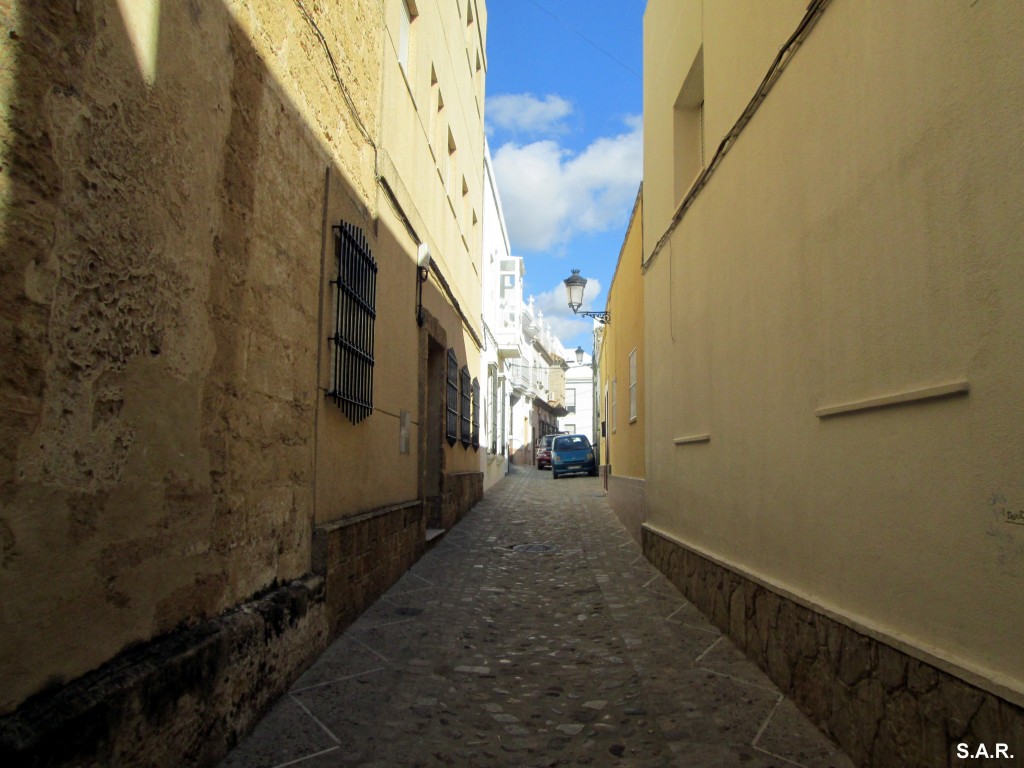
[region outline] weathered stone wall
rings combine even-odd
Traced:
[[[956,744],[969,743],[972,755],[982,743],[992,754],[996,744],[1010,744],[1019,752],[1024,742],[1024,709],[865,634],[779,594],[644,527],[643,548],[646,556],[754,662],[860,765],[885,767],[966,765],[974,762],[957,760]]]
[[[314,476],[313,415],[320,393],[317,388],[318,306],[325,167],[345,179],[346,195],[365,202],[373,193],[373,153],[367,149],[380,91],[381,8],[377,4],[201,3],[118,4],[115,0],[45,3],[27,1],[0,5],[4,110],[0,124],[3,258],[0,262],[0,545],[0,713],[10,712],[31,694],[94,670],[129,646],[221,614],[273,585],[300,577],[310,571]],[[158,38],[147,39],[143,8],[156,9]],[[290,660],[300,667],[313,645]]]
[[[213,765],[220,760],[255,723],[305,665],[295,666],[298,659],[312,660],[327,644],[327,626],[322,579],[311,579],[280,587],[226,614],[128,650],[69,685],[38,694],[12,715],[0,718],[0,763],[8,767],[73,765],[79,768],[108,768],[115,765],[172,768]]]
[[[483,476],[481,472],[464,472],[462,473],[449,473],[444,476],[444,481],[442,515],[442,527],[450,531],[483,496]]]
[[[385,13],[397,4],[228,0],[143,3],[96,0],[56,3],[0,2],[0,82],[5,108],[0,116],[0,239],[0,586],[0,762],[6,764],[207,765],[217,759],[339,630],[388,587],[424,551],[424,519],[419,471],[422,413],[414,365],[420,335],[413,316],[416,239],[377,185],[384,97]],[[341,219],[363,227],[381,267],[375,415],[359,426],[324,406],[331,278],[330,226]],[[478,464],[463,447],[430,467],[451,525],[481,496],[480,474],[444,476]],[[457,238],[461,250],[437,254],[466,308],[479,307],[470,277],[478,243],[450,230],[451,208],[419,228],[435,243]],[[425,293],[465,364],[478,367],[462,315],[432,279]],[[417,52],[451,62],[440,26],[436,39],[419,38]],[[460,70],[451,82],[482,100],[482,84]],[[294,586],[315,568],[324,586]],[[412,413],[408,449],[402,449],[399,428]],[[415,210],[435,208],[432,192],[415,201]],[[480,111],[463,128],[482,134]],[[365,512],[401,501],[387,512]]]
[[[313,569],[325,579],[327,614],[332,636],[342,631],[391,586],[424,553],[426,525],[423,504],[419,501],[386,508],[336,522],[317,526],[314,531],[313,547],[314,551]]]

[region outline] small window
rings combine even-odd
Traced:
[[[472,397],[471,444],[475,451],[480,448],[480,397],[481,387],[478,379],[474,378],[472,382]]]
[[[457,176],[456,161],[456,155],[457,149],[453,135],[449,127],[447,148],[448,152],[444,170],[444,186],[446,192],[451,192],[452,180]]]
[[[499,426],[498,447],[498,451],[501,456],[506,456],[507,435],[511,433],[512,429],[511,421],[505,420],[511,416],[507,416],[506,407],[506,390],[504,378],[503,377],[498,386],[498,397],[500,404],[497,410],[497,419]],[[506,433],[506,424],[508,424],[509,429]]]
[[[459,391],[458,386],[459,370],[457,358],[454,349],[448,349],[447,378],[446,428],[446,438],[450,446],[454,446],[458,439],[459,419],[458,413],[459,403]]]
[[[438,116],[443,106],[441,98],[439,84],[435,68],[431,64],[430,87],[430,103],[434,108],[428,109],[428,140],[436,157],[437,153],[438,135]]]
[[[472,425],[471,416],[472,404],[471,381],[468,367],[463,366],[461,373],[461,441],[464,447],[468,448],[472,439]]]
[[[611,386],[610,397],[611,395],[610,420],[610,427],[613,433],[616,431],[616,400],[617,378],[613,378]]]
[[[436,158],[441,162],[446,162],[445,154],[443,150],[445,149],[446,128],[445,115],[445,103],[439,85],[435,89],[436,97],[436,109],[433,117],[434,123],[432,134]]]
[[[408,78],[409,74],[409,64],[412,34],[412,23],[416,16],[415,6],[408,0],[403,0],[399,3],[400,10],[398,48],[397,53],[399,63]]]
[[[682,199],[689,190],[699,173],[706,165],[704,132],[705,124],[703,48],[700,48],[675,101],[673,112],[673,150],[675,194],[677,199]]]
[[[498,442],[498,384],[497,365],[493,364],[488,364],[489,422],[487,426],[487,430],[490,441],[489,453],[493,455],[497,454]]]
[[[629,373],[630,377],[629,392],[629,417],[631,422],[635,421],[638,417],[637,388],[637,381],[638,377],[637,366],[637,351],[634,347],[629,356]]]
[[[576,409],[576,392],[575,388],[566,388],[565,393],[565,407],[570,413],[574,413]]]
[[[335,289],[335,313],[334,332],[330,339],[334,347],[331,385],[327,394],[355,425],[370,415],[373,410],[374,328],[376,314],[375,307],[375,294],[377,267],[362,230],[354,225],[343,222],[331,228],[334,232],[337,278],[330,283]]]

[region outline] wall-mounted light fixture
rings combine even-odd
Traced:
[[[578,346],[575,352],[576,365],[566,367],[586,367],[596,371],[598,365],[594,359],[589,363],[585,363],[584,360],[586,354],[582,346]]]
[[[422,307],[422,290],[423,284],[428,279],[429,269],[431,262],[431,254],[429,246],[425,243],[421,243],[418,248],[417,257],[417,297],[416,316],[418,325],[422,326],[423,322]]]
[[[583,302],[583,294],[587,280],[580,275],[580,270],[574,268],[570,277],[564,280],[568,297],[568,305],[576,315],[595,318],[602,324],[610,324],[610,312],[606,311],[599,312],[583,311],[578,311]]]

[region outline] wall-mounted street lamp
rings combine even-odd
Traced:
[[[423,326],[422,303],[422,290],[423,284],[428,278],[429,269],[431,261],[431,254],[429,246],[425,243],[421,243],[418,248],[417,257],[417,304],[416,311],[417,325]]]
[[[575,351],[576,365],[566,367],[585,367],[593,369],[591,370],[596,370],[597,366],[596,361],[592,359],[591,363],[584,363],[585,352],[581,345]]]
[[[583,294],[587,280],[580,276],[580,270],[574,268],[570,277],[564,280],[568,297],[568,305],[576,315],[595,318],[602,324],[610,324],[610,312],[606,311],[599,312],[583,311],[578,311],[583,302]]]

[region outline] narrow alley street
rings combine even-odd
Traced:
[[[360,766],[550,766],[575,765],[682,766],[847,766],[852,764],[642,557],[640,549],[610,512],[599,480],[585,477],[552,480],[550,473],[517,466],[476,507],[328,649],[250,735],[221,763],[221,768]]]

